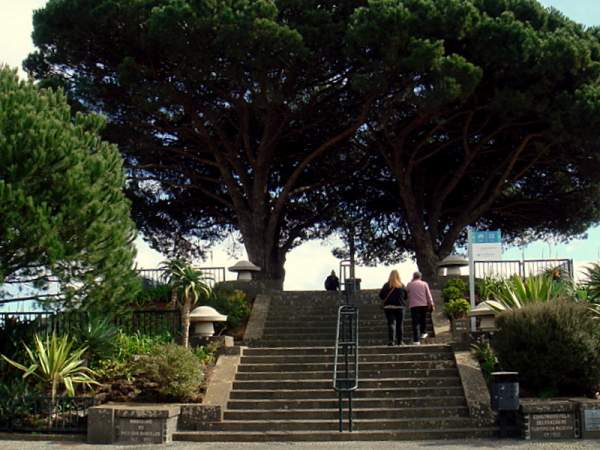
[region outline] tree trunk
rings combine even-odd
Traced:
[[[189,345],[189,338],[190,318],[191,302],[189,296],[186,295],[181,309],[181,319],[183,331],[182,336],[182,345],[187,348]]]
[[[178,295],[177,288],[173,287],[171,290],[171,294],[170,305],[172,309],[176,309],[177,307]]]
[[[415,249],[415,253],[418,269],[422,274],[422,279],[427,282],[432,286],[438,285],[438,271],[437,264],[440,259],[431,249],[422,246],[416,245]]]
[[[283,289],[283,284],[285,276],[284,263],[285,265],[285,253],[279,249],[267,243],[273,239],[265,239],[264,236],[256,236],[253,238],[248,238],[244,237],[245,245],[250,261],[261,268],[260,272],[256,272],[252,275],[254,279],[269,281],[269,287],[276,289]]]

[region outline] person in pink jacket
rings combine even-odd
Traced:
[[[427,282],[422,280],[422,274],[419,272],[414,272],[412,281],[408,283],[406,288],[408,295],[408,302],[411,314],[413,333],[413,344],[420,345],[420,340],[428,337],[426,329],[426,318],[428,310],[433,311],[435,308],[432,296]]]

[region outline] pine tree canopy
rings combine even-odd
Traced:
[[[30,282],[42,286],[50,280],[58,281],[62,288],[64,306],[78,305],[84,307],[105,306],[126,300],[135,290],[133,265],[135,228],[130,217],[130,204],[123,193],[124,177],[121,157],[116,146],[103,141],[99,135],[105,121],[98,115],[77,113],[74,117],[64,94],[50,89],[39,89],[30,82],[20,81],[15,71],[5,67],[0,67],[0,282],[11,284]]]
[[[365,260],[415,255],[425,276],[434,276],[436,263],[462,241],[466,226],[501,227],[507,237],[571,236],[582,232],[600,219],[598,137],[600,121],[600,47],[597,30],[584,28],[534,0],[51,0],[34,15],[34,42],[37,48],[24,65],[34,78],[63,86],[76,106],[104,113],[108,119],[107,138],[119,144],[131,176],[131,189],[136,219],[155,247],[167,252],[186,251],[194,238],[218,239],[234,228],[241,232],[250,260],[262,268],[264,278],[282,279],[286,253],[300,242],[327,234],[341,215],[331,213],[345,187],[355,187],[352,224],[359,232]]]

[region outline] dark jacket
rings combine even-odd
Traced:
[[[389,306],[401,307],[405,305],[407,296],[407,292],[404,287],[396,288],[389,294],[391,289],[387,281],[383,286],[379,293],[379,298],[383,300],[387,298],[384,304],[384,307]]]
[[[329,291],[335,291],[339,290],[340,286],[340,284],[339,279],[336,277],[338,276],[330,275],[326,278],[324,285],[325,283],[325,289]]]

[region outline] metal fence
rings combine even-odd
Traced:
[[[225,267],[195,267],[196,270],[200,271],[202,275],[201,279],[211,287],[220,282],[226,281],[226,274]],[[141,269],[137,271],[147,284],[153,286],[154,286],[166,283],[163,269]]]
[[[68,312],[0,312],[0,328],[5,329],[12,326],[27,324],[33,327],[33,332],[64,334],[76,331],[87,324],[90,316],[84,312],[76,311]],[[112,318],[112,323],[119,328],[128,333],[138,333],[148,335],[154,335],[170,333],[173,338],[181,334],[181,323],[179,311],[175,310],[140,310]]]
[[[0,431],[15,432],[67,433],[85,433],[87,428],[87,415],[88,409],[97,403],[94,397],[57,397],[53,402],[50,397],[42,396],[26,396],[18,399],[19,401],[13,405],[9,403],[10,399],[1,399],[0,404]]]
[[[480,261],[475,261],[475,278],[491,277],[500,278],[508,278],[512,276],[517,275],[523,278],[530,276],[540,275],[556,269],[560,271],[561,276],[573,279],[574,275],[573,262],[571,259],[550,259],[544,260],[541,259],[537,260],[524,260]]]
[[[38,293],[31,293],[26,296],[3,298],[1,299],[7,304],[12,304],[17,306],[30,305],[31,302],[38,302],[41,304],[45,301],[49,301],[53,298],[58,298],[62,295],[58,293],[47,294],[42,292]],[[226,281],[226,272],[225,267],[195,267],[196,270],[200,271],[202,275],[201,279],[212,288],[218,283]],[[146,286],[155,286],[167,283],[166,282],[163,269],[139,269],[137,272],[144,281]]]

